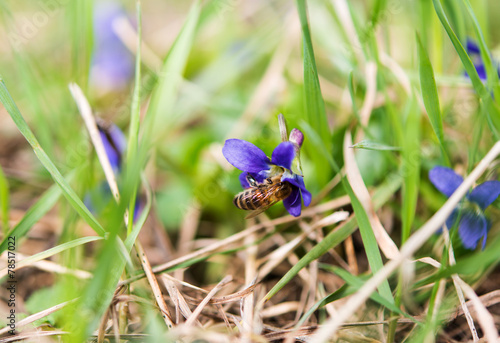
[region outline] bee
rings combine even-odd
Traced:
[[[276,203],[288,197],[292,192],[292,187],[290,183],[281,180],[282,173],[266,179],[265,179],[263,183],[258,183],[249,173],[247,176],[247,180],[251,187],[241,192],[234,197],[233,202],[235,206],[243,210],[251,210],[252,212],[246,216],[246,220],[252,218],[263,212]]]

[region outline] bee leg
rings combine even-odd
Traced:
[[[251,187],[257,187],[257,181],[248,173],[247,172],[246,179],[247,181]]]

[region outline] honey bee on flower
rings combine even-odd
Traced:
[[[283,201],[284,206],[291,215],[296,217],[300,217],[303,197],[305,207],[311,203],[311,193],[306,189],[300,167],[300,151],[304,138],[302,132],[297,129],[293,129],[288,140],[283,117],[280,117],[280,128],[284,141],[275,148],[270,159],[260,148],[249,142],[238,139],[226,139],[222,152],[227,161],[235,167],[243,172],[240,176],[241,186],[246,189],[235,196],[233,203],[240,209],[253,211],[246,218],[251,218],[264,211],[279,201]]]

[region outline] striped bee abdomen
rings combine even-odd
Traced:
[[[265,184],[261,184],[256,187],[250,188],[236,195],[233,201],[236,207],[245,210],[259,210],[266,209],[277,202],[284,199],[290,195],[292,191],[291,185],[287,182],[275,182],[277,183]]]
[[[263,205],[261,205],[262,196],[265,196],[265,192],[261,188],[255,187],[257,188],[252,188],[244,191],[236,195],[233,201],[236,207],[245,210],[255,210]]]

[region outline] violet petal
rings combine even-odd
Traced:
[[[436,166],[429,172],[429,179],[437,189],[448,197],[450,197],[453,193],[459,186],[462,183],[463,179],[460,175],[456,174],[452,169],[446,167]]]
[[[283,181],[287,181],[294,186],[300,189],[302,197],[304,198],[304,204],[305,206],[309,206],[311,202],[312,198],[312,196],[310,192],[306,189],[303,179],[303,177],[295,174],[292,174],[285,172],[281,180]]]
[[[483,242],[482,247],[484,249],[487,234],[488,230],[488,224],[486,219],[483,215],[479,215],[472,213],[467,213],[463,214],[460,220],[458,231],[459,235],[464,247],[471,250],[476,248],[480,239],[483,238]]]
[[[468,194],[467,198],[471,201],[476,203],[480,206],[482,210],[486,209],[491,203],[497,199],[500,194],[500,181],[492,180],[494,181],[487,181],[481,184],[476,187]]]
[[[258,173],[264,170],[270,169],[269,163],[270,163],[269,159],[261,149],[249,142],[237,139],[228,139],[225,143],[222,152],[227,161],[235,167],[243,171],[253,173]]]
[[[271,160],[273,164],[280,166],[289,170],[291,169],[292,162],[295,156],[295,149],[293,143],[289,142],[282,142],[273,151]]]
[[[288,212],[293,216],[296,217],[300,216],[301,212],[301,207],[302,203],[299,189],[295,187],[293,187],[292,193],[286,198],[283,201],[283,203]]]

